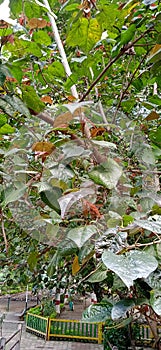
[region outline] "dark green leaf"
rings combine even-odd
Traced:
[[[109,189],[110,189],[114,188],[117,184],[120,177],[122,173],[122,168],[112,159],[108,158],[108,161],[102,165],[100,165],[96,167],[90,172],[89,173],[89,177],[96,183],[100,185],[104,186]]]
[[[123,299],[121,300],[114,305],[111,312],[111,316],[113,320],[119,320],[117,319],[125,317],[127,316],[127,312],[132,309],[135,305],[135,303],[133,299]]]
[[[104,322],[110,318],[111,316],[112,305],[109,301],[103,303],[90,305],[83,313],[82,316],[82,320],[88,322]]]

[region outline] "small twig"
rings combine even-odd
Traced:
[[[119,103],[118,104],[114,115],[113,122],[115,122],[115,118],[118,111],[121,105],[122,101],[130,86],[136,74],[140,68],[142,64],[149,53],[150,51],[149,49],[147,53],[146,51],[146,53],[143,57],[139,64],[136,68],[131,77],[128,83],[127,84],[126,88],[122,91],[121,91]]]
[[[3,217],[3,213],[1,210],[1,224],[2,232],[4,240],[5,246],[6,254],[8,254],[8,243],[5,230]]]
[[[80,102],[84,101],[87,96],[88,96],[90,92],[94,87],[100,80],[111,66],[122,56],[126,53],[126,51],[133,47],[135,43],[136,43],[148,33],[153,29],[150,29],[152,28],[148,29],[138,37],[132,42],[131,42],[123,47],[120,51],[117,56],[110,60],[106,66],[103,70],[97,77],[93,82],[86,92],[83,95],[80,100]]]

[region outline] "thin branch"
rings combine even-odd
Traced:
[[[146,53],[143,57],[139,64],[136,68],[131,77],[128,83],[127,84],[126,88],[122,91],[121,91],[119,103],[118,103],[115,114],[113,119],[113,123],[115,120],[116,114],[120,107],[123,99],[129,88],[132,83],[133,80],[136,74],[140,68],[142,64],[146,58],[150,51],[149,49],[147,53],[146,51]]]
[[[107,124],[108,124],[108,122],[106,118],[106,115],[105,115],[101,100],[99,100],[98,103],[98,105],[100,112],[101,115],[104,123]],[[91,75],[91,76],[93,80],[94,76],[93,70],[90,66],[89,68]],[[95,85],[95,88],[96,98],[99,98],[98,89]]]
[[[90,92],[94,87],[100,80],[111,66],[121,57],[125,54],[127,50],[128,50],[135,45],[135,43],[139,41],[142,38],[153,29],[150,28],[143,33],[137,38],[132,42],[131,42],[123,47],[120,51],[117,56],[110,60],[106,66],[103,70],[93,82],[86,92],[82,97],[81,96],[80,102],[84,101],[87,96],[88,96]]]
[[[43,4],[44,4],[48,11],[48,17],[51,23],[52,28],[55,40],[59,50],[64,68],[67,75],[68,76],[70,76],[72,74],[67,58],[62,42],[60,38],[60,37],[57,26],[55,20],[54,16],[55,17],[54,13],[52,13],[50,6],[48,2],[48,0],[43,0]],[[74,84],[71,88],[71,92],[73,96],[77,99],[78,99],[78,95],[77,90],[75,85]]]
[[[5,246],[6,254],[8,254],[8,243],[5,230],[3,218],[3,213],[1,210],[1,224],[2,232],[4,240]]]

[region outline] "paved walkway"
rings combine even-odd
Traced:
[[[20,349],[23,350],[34,350],[36,349],[53,350],[103,350],[103,345],[100,345],[92,343],[75,342],[67,341],[46,341],[42,338],[36,336],[30,333],[26,332],[25,327],[25,322],[20,322],[19,323],[18,318],[15,314],[17,312],[9,311],[11,312],[6,312],[6,316],[2,326],[2,336],[8,339],[11,334],[16,330],[17,330],[18,324],[21,323],[22,325],[22,331],[21,344]],[[80,304],[75,306],[75,312],[69,311],[68,306],[66,308],[62,314],[61,313],[61,318],[68,319],[80,319],[83,309],[83,305]],[[9,346],[6,346],[6,350],[9,350]]]
[[[57,350],[76,350],[74,349],[81,350],[103,350],[103,345],[94,344],[90,343],[75,342],[61,341],[46,341],[42,338],[38,337],[27,332],[26,332],[25,328],[25,324],[26,323],[22,322],[23,326],[22,331],[21,344],[20,349],[23,350],[33,350],[37,349],[52,350],[50,349]],[[2,329],[2,336],[7,338],[17,329],[18,323],[19,322],[13,321],[15,320],[9,321],[8,317],[9,315],[7,315],[6,321],[4,321]],[[6,346],[6,350],[10,348]],[[12,317],[11,313],[10,317]]]

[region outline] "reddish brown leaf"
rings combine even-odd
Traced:
[[[42,102],[52,105],[53,103],[53,101],[51,97],[47,95],[45,97],[44,95],[41,99]]]
[[[28,25],[30,29],[45,28],[47,26],[48,22],[45,20],[43,19],[33,18],[28,21]]]

